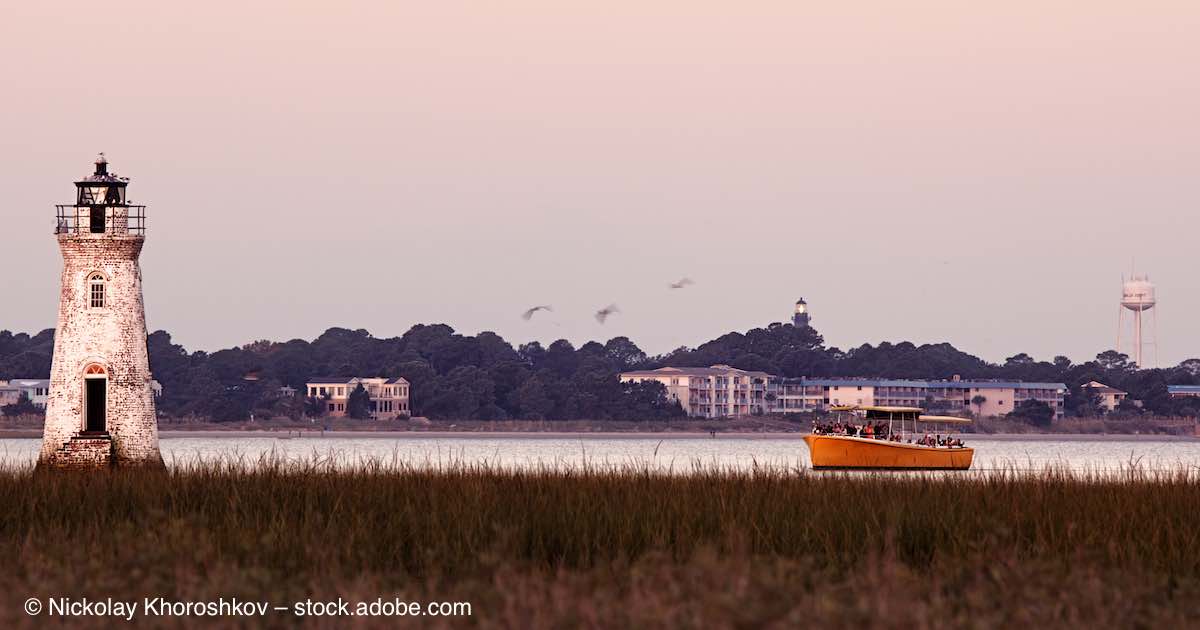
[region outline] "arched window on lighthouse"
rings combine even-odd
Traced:
[[[89,303],[91,308],[104,308],[106,305],[106,279],[101,273],[94,273],[89,278]]]

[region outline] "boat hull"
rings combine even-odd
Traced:
[[[911,470],[969,470],[973,460],[974,450],[970,448],[938,448],[857,437],[830,435],[807,435],[804,440],[809,448],[813,469],[888,469]]]

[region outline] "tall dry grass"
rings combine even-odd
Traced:
[[[1051,471],[1032,476],[1005,472],[976,475],[822,475],[777,469],[742,472],[698,468],[689,476],[672,476],[645,469],[508,471],[480,466],[448,466],[438,470],[369,466],[347,471],[316,461],[300,465],[266,462],[250,469],[230,463],[189,465],[169,472],[66,475],[24,471],[0,473],[1,623],[30,623],[18,609],[27,596],[141,597],[152,594],[178,598],[253,597],[285,602],[308,597],[394,596],[473,601],[475,616],[446,623],[501,627],[647,626],[670,627],[728,627],[804,621],[859,627],[999,626],[1018,622],[1052,625],[1136,618],[1172,623],[1200,610],[1200,477],[1193,471],[1090,476]]]

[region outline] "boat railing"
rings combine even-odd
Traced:
[[[881,442],[933,448],[966,448],[965,443],[960,439],[955,438],[956,444],[924,444],[924,438],[918,439],[904,439],[904,435],[911,438],[912,434],[900,432],[868,435],[857,432],[832,432],[813,430],[812,434],[833,437],[847,437],[863,439],[876,440]],[[901,435],[901,440],[892,439],[892,435]]]

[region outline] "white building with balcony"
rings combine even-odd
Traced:
[[[680,403],[689,417],[717,418],[759,415],[769,412],[770,400],[771,376],[765,372],[747,371],[724,365],[716,365],[708,368],[690,367],[665,367],[654,370],[627,372],[620,375],[621,382],[660,382],[666,387],[669,398]]]
[[[770,411],[777,413],[793,413],[822,410],[837,406],[868,405],[918,407],[953,413],[970,412],[984,417],[1005,415],[1012,412],[1022,402],[1031,399],[1046,403],[1055,412],[1055,418],[1063,417],[1066,384],[1010,381],[965,380],[955,378],[948,380],[861,379],[855,378],[790,378],[776,380],[773,390],[778,392]]]

